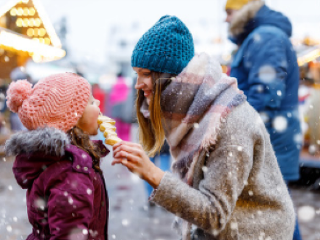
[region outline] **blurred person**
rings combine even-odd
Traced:
[[[108,240],[108,223],[109,201],[103,174],[100,168],[100,158],[106,156],[109,152],[100,141],[91,141],[89,135],[97,135],[98,127],[97,119],[99,115],[99,101],[93,98],[91,92],[91,87],[87,80],[73,73],[64,73],[50,76],[40,80],[34,87],[25,80],[10,83],[7,93],[7,104],[9,109],[18,114],[27,131],[19,132],[13,135],[6,143],[6,150],[7,156],[16,156],[13,168],[13,172],[17,182],[23,189],[27,189],[27,211],[30,222],[33,228],[27,240],[54,239],[95,239]]]
[[[100,88],[99,84],[93,84],[92,87],[92,94],[95,99],[99,100],[100,104],[99,106],[101,114],[105,114],[105,104],[106,94],[104,90]]]
[[[116,122],[117,134],[119,138],[125,141],[130,141],[130,136],[131,124],[125,122],[121,119],[121,115],[126,113],[119,112],[117,111],[121,111],[124,110],[123,105],[126,101],[129,95],[130,88],[129,87],[126,83],[124,78],[120,72],[117,77],[117,81],[113,86],[110,92],[109,97],[110,104],[112,109],[111,112],[112,112],[111,116],[115,118]],[[117,106],[121,106],[118,109]]]
[[[299,180],[299,158],[302,142],[302,137],[299,116],[298,103],[299,73],[299,69],[295,52],[289,38],[291,37],[292,31],[292,26],[288,18],[281,13],[270,9],[262,0],[227,0],[225,8],[227,15],[226,22],[229,22],[229,32],[231,41],[238,45],[239,49],[234,56],[231,66],[231,71],[230,76],[237,78],[239,88],[244,91],[248,101],[260,114],[263,119],[270,136],[271,140],[283,177],[286,182]],[[294,239],[301,239],[298,223],[295,230]]]
[[[137,75],[137,81],[135,86],[138,91],[136,105],[139,129],[140,144],[123,141],[113,147],[113,164],[121,164],[149,183],[155,189],[149,199],[177,216],[176,226],[183,240],[215,240],[236,239],[241,240],[267,238],[282,240],[292,240],[295,218],[293,204],[282,176],[265,127],[258,113],[247,103],[245,95],[238,89],[236,80],[222,73],[222,68],[216,60],[205,53],[195,55],[192,35],[184,23],[174,16],[164,16],[142,36],[135,47],[131,59],[131,64]],[[149,156],[154,156],[161,148],[166,138],[174,161],[172,167],[174,174],[163,171],[149,160]]]

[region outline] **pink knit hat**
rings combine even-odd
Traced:
[[[21,80],[11,83],[7,91],[7,105],[11,111],[18,113],[20,120],[27,129],[32,130],[47,126],[56,128],[66,132],[76,125],[77,122],[81,117],[88,103],[91,93],[91,87],[87,80],[73,73],[64,73],[53,75],[40,80],[32,89],[32,84],[25,80]]]

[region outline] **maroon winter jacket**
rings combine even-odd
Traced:
[[[14,174],[18,183],[23,189],[27,189],[27,209],[29,221],[33,227],[32,233],[28,236],[27,240],[53,240],[57,239],[61,240],[74,239],[107,240],[109,203],[105,184],[103,176],[97,172],[92,167],[92,160],[89,154],[73,145],[69,144],[66,134],[58,130],[50,128],[46,128],[15,134],[6,144],[6,150],[9,155],[17,155],[13,167]],[[105,148],[101,141],[94,142],[100,146],[107,156],[109,150]]]

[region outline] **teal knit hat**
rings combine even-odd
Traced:
[[[153,71],[174,74],[179,74],[187,65],[194,55],[194,45],[192,36],[188,29],[181,20],[174,16],[165,15],[158,22],[141,37],[134,49],[131,59],[131,63],[132,67],[136,67],[148,69]]]

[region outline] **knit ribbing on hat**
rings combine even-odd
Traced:
[[[251,1],[255,1],[253,0],[227,0],[226,3],[225,7],[226,11],[228,9],[239,10]],[[262,0],[258,0],[260,1]]]
[[[22,104],[18,111],[19,118],[25,127],[30,130],[34,130],[38,128],[47,126],[56,128],[66,132],[76,125],[78,120],[80,119],[89,101],[91,93],[91,87],[87,80],[73,73],[64,73],[50,76],[40,80],[34,87],[31,94],[25,99],[24,99]]]
[[[132,67],[136,67],[143,68],[158,72],[177,74],[181,73],[182,71],[187,65],[194,55],[194,45],[192,36],[188,29],[181,20],[174,16],[163,16],[159,21],[142,36],[136,45],[131,58],[131,63]]]

